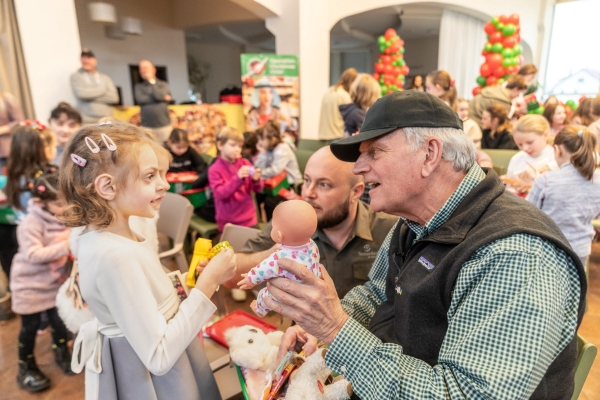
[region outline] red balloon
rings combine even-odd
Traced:
[[[517,74],[518,70],[518,67],[516,66],[510,66],[505,69],[507,75],[508,74],[513,75]]]
[[[404,85],[404,81],[400,80],[398,80],[396,86],[402,89]]]
[[[399,46],[396,41],[396,43],[392,44],[390,47],[390,51],[391,53],[395,53],[399,51],[400,50],[400,46]]]
[[[376,73],[378,72],[374,73],[373,72],[372,77],[377,81],[379,81],[380,77],[380,73]]]
[[[475,96],[481,92],[482,88],[483,87],[477,86],[472,90],[472,94]]]
[[[508,17],[508,23],[511,23],[515,25],[519,25],[519,15],[517,14],[513,14]]]
[[[388,55],[383,55],[379,58],[381,58],[383,64],[390,64],[392,61],[392,57],[391,57]]]
[[[515,46],[517,42],[516,41],[516,35],[511,35],[513,36],[506,37],[502,40],[502,44],[504,48],[509,48],[509,49]]]
[[[492,72],[492,75],[497,78],[499,78],[503,77],[506,73],[504,68],[500,66],[500,67],[495,68]]]
[[[497,78],[494,76],[488,76],[486,80],[486,86],[492,86],[497,83]]]
[[[503,14],[499,18],[499,22],[503,23],[505,26],[509,21],[509,20],[507,16]]]
[[[384,67],[383,72],[384,70],[385,75],[391,75],[393,72],[393,67],[389,64],[385,64]]]
[[[395,75],[399,75],[403,72],[402,71],[401,67],[396,67],[398,66],[394,67],[393,68],[393,72],[391,72]]]
[[[401,68],[403,69],[402,74],[406,76],[407,75],[409,74],[410,70],[408,66],[406,64],[405,66]]]
[[[396,31],[394,29],[390,28],[386,30],[384,36],[386,40],[390,40],[393,37],[397,35]]]
[[[487,63],[491,70],[493,70],[497,68],[502,65],[503,58],[501,54],[497,53],[491,53],[487,58]]]
[[[374,65],[376,72],[380,74],[384,72],[384,64],[382,63],[375,63]]]
[[[501,32],[495,32],[491,34],[490,37],[489,41],[493,44],[502,42],[503,38],[503,36]]]
[[[483,50],[481,54],[482,56],[487,57],[487,55],[491,54],[492,53],[484,50]]]
[[[486,33],[486,34],[490,35],[496,31],[496,27],[490,22],[486,22],[486,23],[484,26],[484,30]]]
[[[404,46],[404,42],[405,44],[404,40],[400,39],[399,41],[400,45],[400,47]]]
[[[486,77],[488,77],[491,73],[492,71],[487,63],[483,63],[480,68],[480,72],[481,76]]]
[[[391,53],[391,46],[389,47],[387,47],[384,51],[385,54],[388,55]]]
[[[393,82],[394,81],[390,78],[386,77],[384,80],[385,87],[386,86],[390,86]]]

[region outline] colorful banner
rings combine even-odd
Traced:
[[[296,56],[290,55],[260,54],[241,54],[241,60],[243,105],[246,130],[253,131],[271,120],[276,121],[280,126],[280,131],[297,138],[298,128],[299,106],[299,85],[298,60]]]

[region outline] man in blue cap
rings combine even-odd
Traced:
[[[308,354],[314,351],[317,338],[329,345],[325,361],[331,369],[345,376],[352,384],[356,397],[361,399],[422,398],[505,398],[570,399],[573,393],[577,346],[576,330],[583,316],[586,284],[583,266],[554,222],[540,210],[506,191],[494,170],[482,170],[476,163],[476,148],[462,130],[462,124],[456,113],[442,101],[426,93],[410,90],[383,96],[369,110],[359,134],[333,143],[330,150],[342,161],[355,161],[354,174],[362,174],[370,189],[372,209],[403,217],[388,235],[375,261],[366,284],[353,289],[340,301],[327,271],[320,280],[291,260],[280,260],[279,266],[300,276],[302,284],[282,278],[272,279],[267,286],[278,302],[267,300],[267,306],[295,320],[299,324],[286,331],[279,353],[302,346]]]

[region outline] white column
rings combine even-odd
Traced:
[[[287,0],[282,3],[282,16],[266,19],[266,27],[276,36],[276,54],[297,54],[299,58],[300,90],[300,137],[307,139],[316,139],[318,135],[318,129],[321,99],[329,84],[330,30],[328,13],[329,7],[327,0]]]
[[[71,89],[69,81],[69,76],[79,68],[79,56],[81,49],[74,0],[15,0],[15,6],[25,61],[36,118],[43,122],[47,121],[50,115],[50,111],[61,101],[67,101],[75,106],[75,98]]]

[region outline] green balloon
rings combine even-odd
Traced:
[[[505,58],[509,58],[513,57],[513,51],[512,49],[504,48],[501,52],[502,56]]]
[[[403,46],[400,50],[401,54],[404,54],[405,53],[405,49]]]
[[[513,59],[509,58],[504,58],[502,62],[502,67],[506,68],[512,65],[511,60]]]
[[[476,81],[479,86],[485,87],[486,82],[486,78],[482,76],[480,76],[476,78]]]
[[[383,53],[384,53],[386,48],[385,45],[380,45],[379,49],[380,51],[378,52]]]
[[[572,100],[568,100],[565,104],[570,107],[573,108],[575,106],[575,102]]]
[[[499,22],[496,26],[497,30],[499,31],[503,31],[503,30],[505,26],[503,23]]]
[[[510,36],[515,33],[516,29],[515,25],[511,23],[510,23],[505,26],[502,29],[503,36],[507,37]],[[498,29],[500,29],[499,27]]]
[[[507,74],[502,77],[506,80],[509,79],[512,75],[511,74]]]
[[[498,17],[494,17],[489,21],[495,26],[497,26],[499,22],[499,18]]]
[[[541,106],[536,109],[532,110],[532,113],[539,115],[542,115],[543,114],[545,109],[544,106]]]
[[[513,48],[514,56],[521,54],[522,50],[522,48],[520,44],[516,44]]]
[[[382,75],[381,73],[379,82],[381,86],[383,86],[385,82],[385,80],[383,76],[383,73]]]
[[[517,66],[519,63],[519,58],[517,57],[513,57],[511,60],[511,65],[513,66]]]
[[[398,62],[398,66],[400,67],[404,67],[406,64],[404,60],[405,59],[398,59],[397,62]]]
[[[492,52],[496,53],[500,53],[502,51],[503,47],[502,43],[496,43],[492,45]]]
[[[484,45],[484,51],[489,52],[493,51],[492,50],[492,44],[488,42]]]
[[[385,85],[383,85],[381,86],[382,92],[382,94],[386,94],[389,89],[389,87]]]
[[[405,76],[403,75],[399,75],[400,78],[398,79],[402,79],[400,80],[405,81]]]
[[[504,78],[501,78],[497,80],[497,82],[498,84],[502,84],[505,80]]]
[[[386,41],[384,36],[379,36],[377,40],[379,45],[383,45],[385,42]]]

